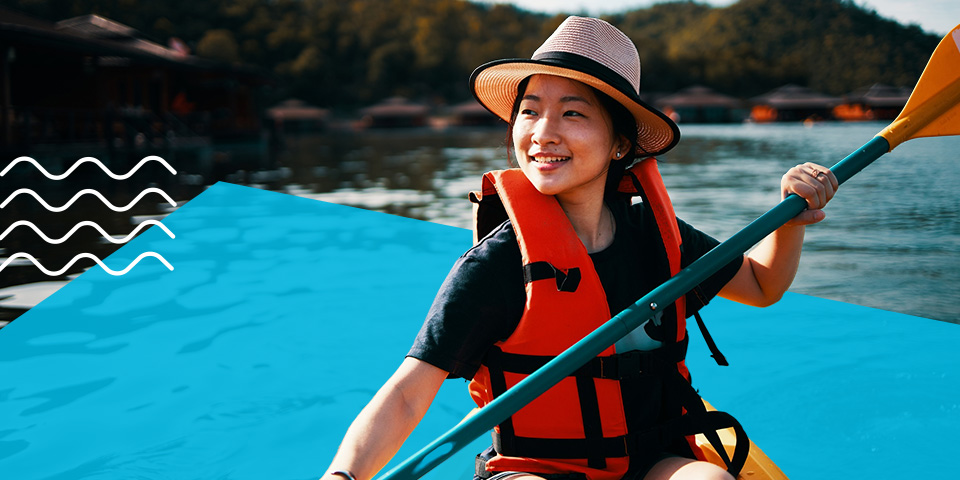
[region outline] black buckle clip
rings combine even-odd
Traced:
[[[635,378],[641,375],[643,372],[642,358],[644,354],[639,351],[630,351],[620,355],[619,362],[619,379],[631,378]]]
[[[577,289],[581,278],[580,269],[576,267],[570,269],[565,273],[554,266],[558,291],[569,292],[575,292]]]
[[[632,351],[608,357],[600,357],[600,378],[620,380],[630,378],[635,378],[643,374],[642,352],[638,351]]]
[[[545,261],[540,261],[524,265],[524,282],[528,283],[539,280],[554,279],[558,290],[564,292],[575,292],[577,289],[581,280],[581,273],[578,267],[569,268],[566,272]]]

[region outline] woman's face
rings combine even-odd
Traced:
[[[530,79],[519,106],[512,130],[512,138],[517,159],[521,169],[537,190],[546,195],[556,195],[562,201],[584,201],[590,198],[602,198],[609,163],[624,146],[614,133],[611,118],[590,87],[574,80],[548,75],[535,75]]]

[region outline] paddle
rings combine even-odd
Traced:
[[[793,194],[672,278],[643,297],[515,386],[384,475],[379,480],[419,478],[457,451],[504,420],[648,319],[660,311],[805,209],[807,203],[800,197]],[[922,137],[960,135],[960,24],[938,44],[905,107],[896,120],[874,138],[831,168],[841,184],[878,158],[906,140]]]

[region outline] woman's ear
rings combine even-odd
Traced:
[[[618,141],[616,144],[616,150],[613,157],[614,160],[620,160],[628,156],[628,154],[633,147],[632,143],[623,135],[619,135]]]

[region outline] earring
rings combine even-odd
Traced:
[[[622,157],[622,153],[618,151],[616,154],[616,158],[619,159]]]

